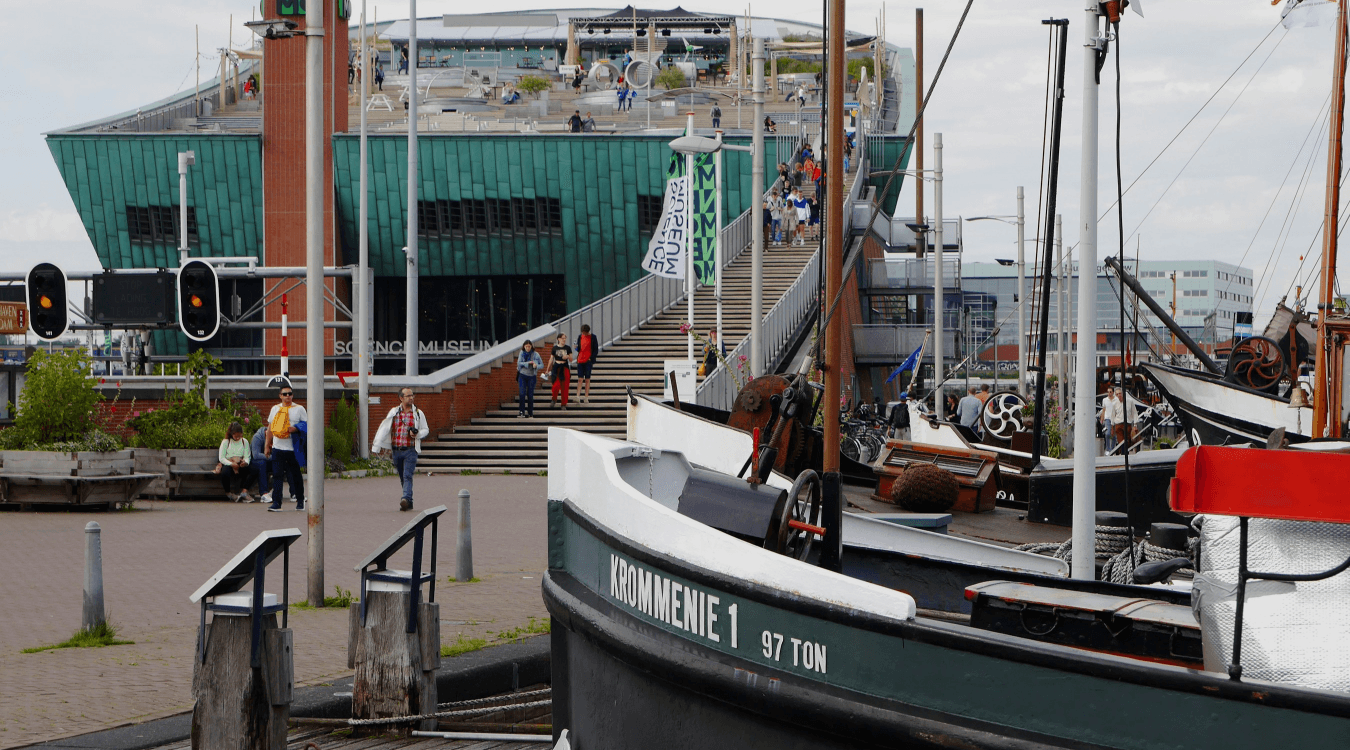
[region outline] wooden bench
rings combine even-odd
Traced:
[[[219,475],[214,472],[219,456],[218,449],[171,449],[167,451],[167,464],[169,498],[177,499],[204,498],[215,498],[224,499],[226,495]],[[256,487],[256,477],[247,487]]]
[[[20,510],[28,510],[37,505],[65,505],[113,507],[128,504],[161,474],[135,472],[134,450],[113,452],[0,451],[0,505],[18,505]]]

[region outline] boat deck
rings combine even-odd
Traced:
[[[1061,542],[1069,538],[1071,532],[1069,528],[1026,521],[1025,511],[997,506],[993,511],[982,513],[971,513],[952,511],[953,520],[948,529],[948,535],[1009,547],[1030,543]],[[875,500],[870,497],[872,488],[845,485],[844,492],[850,511],[868,513],[896,513],[905,511],[895,505]]]

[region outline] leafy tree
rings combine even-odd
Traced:
[[[546,79],[540,76],[530,75],[526,75],[519,78],[516,83],[516,89],[525,93],[537,96],[540,92],[550,89],[550,82]]]
[[[25,387],[19,397],[18,410],[13,429],[16,433],[9,439],[25,445],[44,444],[75,440],[96,429],[95,410],[104,397],[96,389],[97,379],[91,375],[91,360],[87,353],[79,349],[67,349],[51,352],[38,349],[28,362]]]
[[[669,91],[673,89],[685,86],[686,80],[684,73],[678,68],[674,66],[670,66],[665,68],[656,76],[655,83]]]

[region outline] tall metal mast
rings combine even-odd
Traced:
[[[1347,0],[1338,0],[1337,35],[1334,61],[1326,195],[1323,228],[1323,248],[1319,283],[1318,334],[1315,363],[1312,437],[1340,437],[1342,433],[1340,383],[1329,384],[1330,358],[1336,350],[1332,345],[1331,334],[1327,327],[1327,317],[1333,309],[1338,246],[1340,186],[1342,170],[1342,142],[1344,123],[1347,29]]]

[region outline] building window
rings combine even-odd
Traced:
[[[547,198],[514,198],[508,199],[418,201],[418,233],[420,237],[441,238],[456,236],[530,234],[545,233],[561,229],[561,208],[559,199]]]
[[[438,237],[440,233],[440,224],[439,207],[436,201],[418,200],[417,228],[419,237]]]
[[[127,206],[126,213],[128,232],[131,241],[136,242],[176,245],[179,241],[178,232],[180,217],[177,208],[170,206],[153,206],[145,207]],[[199,239],[194,207],[188,206],[187,211],[187,230],[189,244],[196,244]]]
[[[663,205],[663,196],[637,195],[639,227],[640,233],[654,233],[660,221]]]

